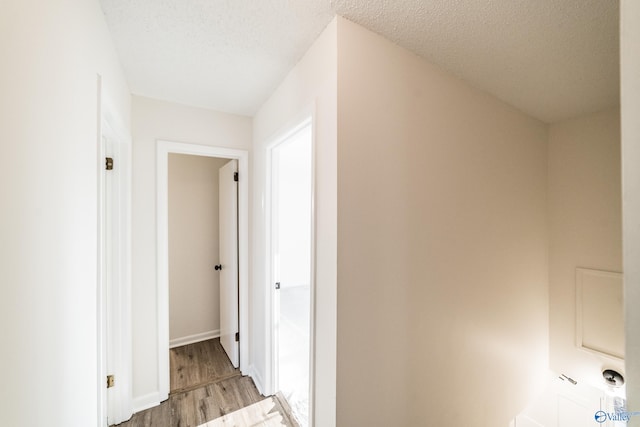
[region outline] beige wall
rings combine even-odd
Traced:
[[[548,360],[547,225],[546,221],[547,127],[455,79],[394,44],[346,20],[338,20],[338,333],[337,356],[337,425],[342,426],[412,426],[436,424],[454,426],[505,426],[542,384]]]
[[[2,205],[0,227],[0,334],[4,342],[0,365],[0,402],[2,424],[9,426],[95,426],[98,422],[98,382],[97,323],[97,185],[98,168],[105,164],[98,161],[99,103],[97,77],[102,76],[102,98],[111,105],[112,119],[121,132],[129,129],[130,95],[98,1],[94,0],[3,0],[0,16],[0,51],[3,57],[0,76],[0,154],[5,161],[0,169],[0,198]]]
[[[194,335],[210,333],[218,335],[220,326],[219,309],[219,273],[213,268],[219,261],[219,214],[218,193],[219,169],[230,160],[225,159],[170,153],[168,160],[169,287],[169,321],[170,341],[174,342],[186,339]]]
[[[237,149],[251,149],[252,131],[250,118],[135,96],[132,103],[132,134],[133,138],[132,191],[132,309],[133,321],[133,385],[134,407],[153,400],[153,396],[158,394],[157,331],[156,244],[156,143],[158,139]]]
[[[550,239],[549,259],[550,311],[550,366],[554,371],[568,375],[579,381],[598,385],[602,383],[601,371],[610,367],[620,370],[624,369],[624,362],[607,359],[576,348],[576,267],[618,272],[622,271],[621,179],[620,158],[620,115],[618,108],[551,125],[549,133],[549,196],[548,203]]]
[[[268,261],[265,256],[266,214],[264,207],[267,177],[267,148],[273,139],[297,124],[310,114],[314,114],[315,210],[316,239],[315,250],[315,302],[317,309],[315,313],[315,353],[314,420],[317,427],[335,427],[336,297],[336,81],[336,21],[333,20],[310,49],[260,109],[254,118],[253,207],[253,258],[251,278],[253,295],[252,304],[252,350],[255,378],[263,385],[268,384],[266,373],[269,360],[267,354],[271,338],[264,322],[268,286],[266,272]]]
[[[626,328],[626,363],[628,408],[632,411],[640,410],[640,256],[640,177],[640,119],[640,78],[640,53],[637,48],[640,44],[640,2],[633,0],[621,0],[621,89],[622,135],[623,203],[625,298]],[[640,426],[640,417],[633,417],[629,425],[635,427]]]

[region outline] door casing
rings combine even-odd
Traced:
[[[131,139],[125,127],[114,112],[111,102],[102,93],[102,79],[98,75],[98,107],[100,114],[97,157],[98,184],[97,217],[98,236],[97,261],[97,280],[98,392],[98,416],[97,425],[104,427],[109,424],[119,423],[130,418],[133,413],[132,395],[131,286]],[[114,158],[114,170],[105,171],[105,158],[107,154]],[[115,374],[115,386],[107,391],[106,384],[106,375]],[[118,225],[114,229],[108,230],[107,224]],[[106,203],[108,199],[114,203],[111,207]]]

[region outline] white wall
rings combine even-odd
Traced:
[[[132,106],[133,162],[132,187],[132,259],[133,363],[133,387],[134,403],[139,404],[150,401],[158,393],[156,284],[156,140],[160,139],[229,148],[250,149],[252,135],[251,118],[223,113],[134,96]]]
[[[125,130],[129,127],[130,103],[129,93],[98,2],[94,0],[9,0],[3,1],[0,16],[0,52],[3,58],[0,74],[0,154],[4,161],[0,173],[0,198],[2,205],[0,227],[0,334],[4,342],[0,360],[0,409],[3,425],[26,425],[92,426],[98,423],[97,394],[99,385],[97,375],[97,196],[98,156],[99,106],[97,76],[102,75],[103,97],[108,100],[116,119]]]
[[[551,125],[549,133],[548,205],[550,237],[549,261],[550,309],[550,365],[554,371],[568,375],[576,380],[594,385],[603,385],[601,370],[612,368],[624,371],[624,362],[605,358],[576,348],[576,267],[618,272],[622,271],[621,173],[620,166],[620,114],[618,108]]]
[[[346,20],[338,20],[338,279],[337,424],[341,426],[412,426],[423,425],[506,426],[542,385],[548,362],[548,318],[546,191],[547,137],[546,126],[439,70],[405,50],[375,34]]]
[[[316,306],[318,310],[315,314],[315,425],[319,427],[330,427],[335,425],[335,389],[336,325],[336,100],[336,23],[333,21],[277,89],[260,109],[254,118],[253,209],[253,257],[251,281],[253,288],[252,311],[254,315],[252,348],[254,369],[259,379],[265,380],[268,361],[265,357],[270,336],[268,331],[269,325],[264,325],[266,291],[270,288],[266,275],[265,243],[266,225],[264,206],[267,176],[266,163],[267,146],[274,138],[298,124],[314,109],[315,172],[316,176],[315,210],[316,232],[315,261]]]
[[[625,349],[626,361],[628,408],[632,411],[640,410],[640,309],[640,230],[640,167],[640,119],[640,79],[640,53],[637,48],[640,44],[640,2],[633,0],[622,0],[621,5],[621,97],[622,133],[623,215],[623,252],[625,280],[626,350]],[[640,426],[640,417],[633,417],[630,426]]]
[[[218,335],[220,326],[219,297],[219,272],[213,268],[219,261],[219,169],[230,160],[225,159],[170,153],[168,157],[168,225],[169,251],[169,328],[171,345],[177,342],[191,341],[201,335]]]

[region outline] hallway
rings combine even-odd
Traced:
[[[171,390],[169,399],[157,406],[133,415],[132,419],[118,426],[123,427],[179,427],[264,426],[281,426],[294,427],[298,426],[288,414],[286,401],[280,396],[262,397],[250,378],[241,375],[239,370],[233,368],[220,344],[219,338],[175,348],[170,350],[171,378]]]

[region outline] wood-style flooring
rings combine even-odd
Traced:
[[[222,427],[277,426],[298,427],[288,408],[286,401],[280,396],[264,397],[259,393],[250,377],[244,377],[231,364],[217,338],[176,348],[170,350],[170,398],[160,405],[135,414],[131,419],[118,427]]]
[[[218,338],[209,340],[174,348],[170,350],[170,393],[178,393],[194,389],[210,383],[217,380],[221,380],[240,375],[240,371],[232,366]]]

